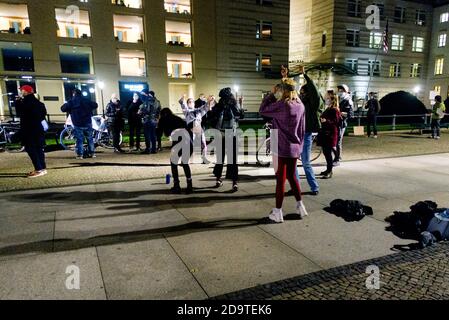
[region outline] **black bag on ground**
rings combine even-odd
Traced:
[[[422,233],[426,231],[430,223],[438,209],[438,205],[432,201],[421,201],[410,207],[411,212],[399,212],[395,211],[393,215],[384,219],[391,224],[388,230],[402,238],[417,240],[419,241]]]
[[[330,202],[330,207],[328,211],[338,216],[342,217],[347,221],[358,221],[362,220],[365,216],[369,215],[373,215],[373,208],[363,205],[360,201],[354,200],[346,200],[338,199]]]

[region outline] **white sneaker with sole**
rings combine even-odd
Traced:
[[[277,223],[283,223],[284,221],[282,209],[275,209],[277,208],[273,209],[270,215],[269,214],[269,219],[274,222]]]
[[[37,171],[33,174],[27,177],[30,178],[31,178],[31,179],[40,177],[44,176],[48,174],[47,170],[40,170],[42,171]]]
[[[297,204],[297,214],[303,219],[308,216],[308,213],[305,207],[303,202],[301,201],[300,200]]]

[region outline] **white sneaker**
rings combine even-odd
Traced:
[[[275,209],[277,208],[273,209],[270,215],[269,214],[269,219],[274,222],[277,223],[283,223],[284,221],[282,209]]]
[[[301,201],[300,200],[297,204],[297,213],[301,218],[302,219],[308,216],[308,213],[305,207],[303,202]]]
[[[31,179],[40,177],[44,176],[48,174],[47,170],[40,170],[42,171],[37,171],[33,174],[28,176],[28,178],[32,178]]]

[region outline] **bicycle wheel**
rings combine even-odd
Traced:
[[[313,141],[311,156],[311,162],[313,162],[317,160],[321,157],[322,153],[322,148],[318,146],[317,145],[317,141],[316,136]]]
[[[272,159],[271,140],[271,138],[267,138],[257,152],[256,158],[257,160],[258,165],[266,167],[268,167],[271,165]]]
[[[109,132],[102,132],[99,134],[98,143],[101,147],[102,147],[106,149],[113,149],[113,140],[112,135],[109,134]]]
[[[64,150],[73,150],[75,149],[76,141],[74,134],[74,130],[71,128],[66,128],[61,132],[59,142],[61,146],[62,146]]]

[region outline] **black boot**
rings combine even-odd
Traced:
[[[193,183],[192,179],[188,180],[187,181],[187,185],[186,194],[192,194],[194,191],[193,187]]]
[[[171,189],[171,193],[176,194],[181,194],[182,192],[182,188],[181,190],[180,184],[179,182],[175,182],[174,185],[175,186]]]

